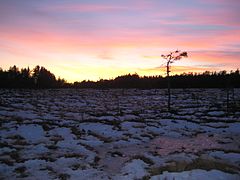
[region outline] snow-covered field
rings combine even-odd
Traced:
[[[116,179],[234,179],[240,179],[240,89],[235,89],[235,101],[238,105],[226,112],[226,91],[219,89],[185,89],[173,90],[172,101],[172,113],[167,112],[167,101],[166,90],[120,90],[94,90],[88,89],[84,90],[72,89],[50,90],[1,90],[0,91],[0,179],[14,179],[18,178],[27,179]]]

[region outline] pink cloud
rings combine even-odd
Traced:
[[[154,5],[151,3],[143,0],[140,0],[136,1],[132,1],[127,3],[129,4],[119,2],[117,3],[114,2],[112,3],[95,4],[91,3],[81,3],[69,4],[71,3],[63,4],[64,3],[56,5],[50,7],[50,6],[42,8],[42,10],[49,11],[49,12],[53,11],[62,12],[91,12],[95,13],[102,12],[112,12],[130,10],[139,10],[148,9],[152,7]]]
[[[76,5],[62,5],[51,7],[46,8],[46,10],[48,10],[53,11],[51,10],[61,11],[80,12],[111,12],[119,10],[125,10],[129,8],[125,6],[103,5],[99,4],[100,5],[92,4],[78,4]]]
[[[0,32],[0,36],[7,42],[16,44],[22,46],[36,47],[36,49],[47,50],[61,52],[77,52],[81,49],[96,49],[100,47],[111,48],[138,47],[149,48],[153,47],[158,48],[179,48],[188,50],[197,49],[205,50],[208,49],[217,49],[223,47],[228,45],[226,44],[231,44],[240,42],[240,31],[236,30],[223,31],[213,34],[199,34],[199,36],[191,35],[185,34],[187,35],[176,34],[171,36],[164,33],[164,32],[157,34],[158,30],[149,30],[141,29],[137,30],[133,29],[125,30],[118,29],[114,30],[102,30],[90,32],[73,32],[70,34],[66,32],[62,31],[58,31],[54,29],[46,27],[43,31],[39,32],[35,31],[26,31],[20,28],[18,30],[10,29],[6,29]]]

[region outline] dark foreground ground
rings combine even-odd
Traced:
[[[2,90],[0,92],[0,179],[14,179],[18,178],[27,179],[174,179],[220,179],[240,179],[240,89],[235,89],[234,101],[231,95],[228,112],[227,110],[226,91],[219,89],[185,89],[173,90],[172,103],[172,113],[168,112],[166,108],[166,90],[88,90],[63,89],[59,90]]]

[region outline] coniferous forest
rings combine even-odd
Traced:
[[[20,69],[14,65],[7,70],[0,69],[0,88],[139,88],[143,89],[160,88],[167,88],[167,78],[162,76],[144,76],[142,77],[137,74],[130,74],[119,76],[113,79],[94,81],[86,81],[86,80],[79,82],[69,83],[65,80],[61,78],[56,78],[56,76],[44,67],[38,66],[32,69],[28,68],[24,68]],[[171,88],[240,88],[240,73],[238,69],[237,70],[228,72],[224,70],[217,72],[212,72],[206,71],[202,73],[184,73],[179,75],[175,75],[170,77],[171,83]]]

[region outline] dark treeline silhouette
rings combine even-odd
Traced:
[[[178,75],[170,76],[171,82],[171,87],[174,88],[240,88],[240,77],[239,70],[229,72],[228,74],[226,71],[215,72],[211,72],[207,71],[203,73],[185,73]],[[117,78],[110,80],[100,80],[96,82],[92,81],[75,82],[72,86],[79,88],[140,88],[144,89],[159,88],[168,88],[168,81],[166,77],[158,76],[147,76],[141,77],[137,74],[127,74],[129,75],[118,76]]]
[[[20,69],[15,66],[13,66],[8,69],[4,71],[1,67],[0,70],[0,88],[102,88],[100,89],[109,88],[140,88],[144,89],[157,88],[167,88],[167,78],[160,76],[145,76],[141,77],[137,74],[130,74],[116,77],[115,79],[105,80],[102,79],[96,82],[94,81],[88,81],[76,82],[72,84],[67,82],[63,79],[59,78],[57,79],[53,73],[43,67],[37,66],[31,70],[28,68],[24,68]],[[170,76],[171,80],[171,87],[174,88],[236,88],[240,88],[240,74],[239,69],[235,71],[231,71],[228,73],[225,71],[215,72],[211,72],[207,71],[202,73],[185,73],[178,75]]]
[[[43,67],[37,66],[33,69],[31,70],[28,68],[22,68],[20,71],[19,68],[14,65],[15,66],[10,67],[9,70],[3,71],[1,67],[0,70],[0,88],[55,88],[66,87],[67,85],[66,81],[63,79],[59,79],[61,78],[56,79],[55,75]]]

